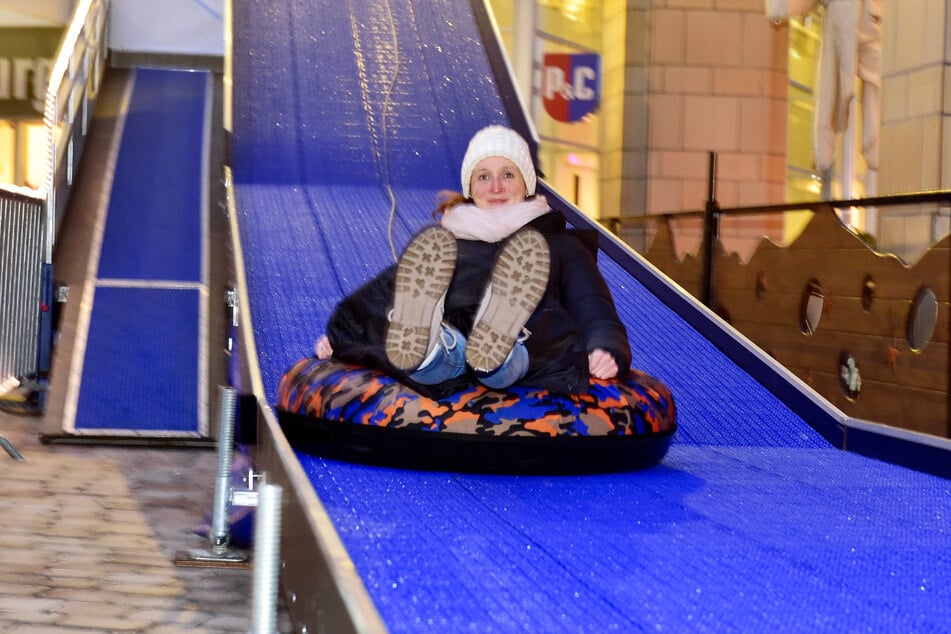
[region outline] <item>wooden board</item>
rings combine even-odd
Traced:
[[[944,437],[951,437],[951,352],[951,237],[946,236],[911,266],[893,256],[876,253],[865,241],[842,225],[831,207],[815,214],[801,235],[785,249],[765,238],[744,265],[736,254],[726,254],[718,243],[714,259],[713,307],[729,323],[850,416]],[[669,226],[662,222],[646,258],[693,295],[701,296],[702,254],[677,259]],[[921,350],[913,350],[908,341],[909,318],[919,291],[925,287],[932,289],[937,301],[937,319],[932,337]],[[823,305],[818,325],[810,335],[802,328],[802,298],[816,282],[821,290]],[[861,378],[861,389],[852,393],[839,377],[844,354],[852,355]]]

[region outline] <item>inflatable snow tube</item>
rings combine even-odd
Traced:
[[[587,393],[568,395],[517,385],[501,391],[475,386],[440,400],[429,399],[379,371],[310,357],[300,360],[281,378],[276,408],[283,433],[296,450],[333,459],[417,469],[501,473],[587,473],[640,469],[656,465],[665,456],[676,429],[676,412],[672,394],[662,382],[635,369],[622,381],[591,379]]]

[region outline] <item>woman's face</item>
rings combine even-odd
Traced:
[[[470,190],[472,198],[476,206],[483,209],[489,209],[523,201],[528,193],[523,177],[514,163],[508,159],[501,157],[493,156],[484,159],[476,164],[471,177]]]

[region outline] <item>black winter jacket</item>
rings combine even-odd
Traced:
[[[551,266],[547,291],[525,327],[532,333],[525,342],[531,360],[528,372],[517,384],[566,393],[584,392],[588,385],[588,353],[598,347],[610,352],[617,362],[620,376],[624,376],[632,362],[626,329],[620,321],[609,290],[596,265],[596,241],[588,239],[582,232],[567,230],[564,216],[554,211],[537,218],[527,225],[541,231],[550,245]],[[384,371],[421,393],[437,399],[466,388],[476,381],[471,373],[437,385],[420,385],[388,363],[384,346],[387,313],[392,304],[395,264],[343,300],[337,307],[328,324],[327,333],[336,359]],[[468,336],[497,254],[503,244],[459,239],[455,274],[446,297],[444,319]]]

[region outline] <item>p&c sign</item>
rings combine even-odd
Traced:
[[[593,53],[546,53],[543,58],[542,77],[542,98],[545,111],[556,121],[567,123],[575,122],[596,111],[600,100],[600,55]]]

